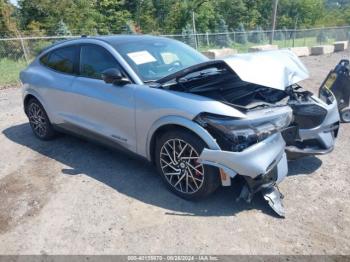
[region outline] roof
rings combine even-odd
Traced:
[[[140,41],[155,40],[160,41],[158,40],[163,40],[167,41],[170,39],[165,37],[146,35],[142,35],[138,34],[140,35],[114,35],[104,36],[86,37],[89,39],[96,39],[104,41],[112,45],[117,44],[122,44],[130,42]]]
[[[40,53],[44,52],[44,51],[63,43],[66,43],[78,41],[80,42],[85,39],[101,40],[113,46],[114,45],[122,44],[130,42],[145,41],[149,40],[152,41],[156,41],[155,40],[159,41],[161,40],[168,41],[171,39],[167,38],[158,36],[144,35],[139,35],[119,35],[97,36],[84,36],[76,38],[61,40],[58,41],[49,46],[46,47],[41,50]]]

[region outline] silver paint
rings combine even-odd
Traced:
[[[56,48],[74,44],[90,43],[98,45],[109,51],[122,66],[128,74],[133,84],[118,86],[104,83],[103,81],[59,73],[41,65],[38,58],[26,69],[22,71],[20,77],[23,84],[23,99],[28,95],[33,95],[42,103],[52,124],[56,125],[68,123],[104,137],[123,146],[133,152],[150,160],[152,155],[151,148],[151,142],[156,130],[167,125],[176,125],[190,130],[199,136],[209,146],[201,153],[201,159],[215,166],[222,167],[231,176],[239,174],[255,177],[266,172],[271,165],[281,166],[279,177],[283,178],[287,172],[287,164],[283,156],[285,143],[279,133],[272,136],[257,144],[250,147],[239,153],[222,151],[212,136],[202,127],[193,121],[197,115],[204,112],[243,119],[251,117],[234,108],[213,99],[192,94],[153,88],[144,85],[138,76],[115,50],[112,46],[105,42],[97,39],[87,39],[83,38],[62,43],[44,51],[40,56]],[[273,114],[279,115],[276,110]]]
[[[241,54],[235,55],[224,60],[239,77],[244,81],[264,86],[281,90],[285,90],[285,88],[308,78],[309,74],[307,69],[296,55],[292,52],[288,50],[280,50],[276,51],[268,51],[255,53]]]

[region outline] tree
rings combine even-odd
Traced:
[[[19,33],[17,29],[17,24],[13,18],[14,8],[7,0],[0,0],[0,37],[18,37]],[[24,53],[23,52],[23,48],[19,41],[0,41],[1,58],[7,57],[5,58],[18,59],[23,58]]]
[[[195,38],[193,34],[193,29],[190,24],[187,24],[182,30],[182,41],[187,44],[193,47],[197,46],[196,45],[195,42]]]
[[[286,38],[285,32],[282,30],[277,30],[274,35],[274,40],[275,40],[282,41],[280,40],[284,41]]]
[[[125,8],[123,0],[99,0],[96,4],[96,10],[99,14],[98,21],[99,26],[98,31],[102,33],[107,30],[112,33],[116,34],[122,32],[125,25],[129,23],[132,18],[131,13]]]
[[[20,30],[30,30],[32,34],[55,34],[58,24],[62,20],[70,30],[72,34],[94,34],[121,33],[128,22],[135,25],[136,31],[146,33],[181,34],[183,28],[192,23],[192,15],[194,12],[197,32],[207,32],[216,30],[222,18],[225,22],[229,31],[233,30],[243,24],[246,29],[252,30],[260,26],[264,29],[270,29],[272,4],[272,0],[146,0],[61,0],[57,1],[51,0],[18,0],[18,18]],[[343,25],[350,23],[350,0],[279,0],[277,28],[287,27],[291,29],[295,27],[304,28],[315,26]],[[7,0],[0,0],[2,10],[14,9]]]
[[[243,23],[240,23],[238,29],[237,28],[236,42],[242,44],[246,44],[248,42],[247,39],[247,34],[244,27]]]
[[[317,42],[321,44],[326,43],[328,41],[328,37],[324,30],[322,29],[317,36]]]
[[[97,0],[90,1],[88,0],[64,0],[56,1],[53,5],[53,0],[18,0],[21,25],[21,29],[27,30],[29,25],[33,22],[39,23],[41,29],[46,30],[48,34],[54,34],[57,28],[58,23],[63,20],[73,34],[88,34],[94,30],[97,26],[98,22],[101,17],[99,13],[97,12],[96,7]]]
[[[216,1],[216,13],[220,14],[222,19],[225,21],[229,29],[234,29],[238,27],[240,23],[241,22],[245,21],[245,20],[247,13],[247,7],[244,0],[220,0]]]
[[[17,25],[15,21],[12,16],[14,11],[14,9],[12,5],[7,1],[9,0],[0,0],[0,33],[1,37],[13,36],[17,36]]]
[[[229,47],[231,44],[231,40],[229,34],[228,27],[223,19],[220,19],[218,25],[217,23],[217,28],[216,32],[220,34],[216,35],[216,44],[220,47]]]
[[[263,42],[264,38],[264,34],[261,27],[259,26],[257,26],[255,30],[251,32],[250,39],[249,37],[250,42],[254,43],[258,43],[258,44]]]
[[[303,27],[307,28],[313,26],[324,17],[325,10],[324,7],[324,0],[280,0],[278,10],[278,26],[281,27],[285,26],[291,29],[295,27],[296,23],[298,27]]]
[[[60,20],[57,26],[56,33],[55,31],[56,35],[61,35],[63,36],[67,35],[71,35],[71,33],[68,28],[66,24],[62,21],[64,20]]]

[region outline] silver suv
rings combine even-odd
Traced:
[[[126,149],[153,162],[164,181],[171,191],[185,199],[197,199],[208,195],[216,190],[220,184],[230,187],[232,178],[240,174],[245,182],[240,198],[250,201],[255,193],[261,191],[270,205],[279,215],[284,216],[281,195],[276,186],[286,177],[288,170],[285,149],[286,144],[281,132],[293,127],[293,106],[298,107],[297,102],[293,102],[290,93],[296,96],[296,83],[307,77],[307,71],[296,57],[287,51],[233,57],[223,61],[211,61],[185,44],[170,39],[148,36],[109,36],[94,38],[90,37],[60,42],[44,50],[20,75],[23,86],[24,108],[34,133],[39,139],[48,140],[53,138],[57,131],[68,131],[103,143],[110,146]],[[335,132],[338,119],[326,111],[328,132]],[[325,139],[333,146],[334,133]],[[326,107],[326,103],[317,101]]]

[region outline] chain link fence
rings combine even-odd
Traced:
[[[164,36],[176,39],[190,45],[195,48],[201,51],[218,48],[228,47],[236,49],[240,52],[248,52],[249,48],[253,46],[269,44],[272,33],[272,31],[266,31],[252,30],[254,31],[238,32],[211,33],[172,35],[164,35]],[[278,46],[279,48],[302,47],[302,46],[311,47],[317,45],[333,44],[336,41],[345,41],[350,40],[350,26],[344,27],[320,28],[297,30],[288,29],[278,30],[275,31],[273,37],[273,44]]]
[[[18,79],[18,71],[22,69],[27,64],[44,48],[59,41],[74,38],[78,38],[81,36],[42,36],[34,37],[28,36],[28,32],[20,32],[23,37],[9,38],[0,38],[0,76],[0,86],[14,81],[14,78]],[[183,42],[201,51],[205,51],[209,49],[223,48],[226,47],[236,49],[240,52],[248,52],[249,48],[253,46],[269,44],[272,31],[252,30],[254,31],[239,32],[203,33],[196,33],[198,34],[189,33],[174,35],[162,35],[162,36],[175,39]],[[350,25],[343,27],[320,28],[296,30],[286,29],[274,31],[273,43],[280,48],[298,47],[305,46],[309,47],[317,45],[331,44],[337,41],[343,41],[350,40]],[[13,76],[4,81],[4,77],[13,74]]]

